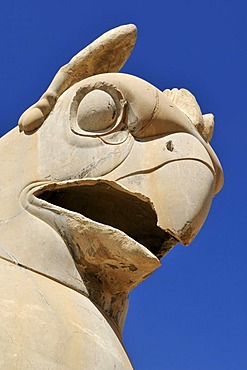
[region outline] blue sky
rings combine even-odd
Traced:
[[[39,1],[31,0],[0,0],[0,42],[1,48],[0,69],[1,73],[0,136],[16,126],[20,114],[44,92],[57,70],[82,48],[105,31],[122,24],[135,23],[139,31],[137,44],[123,71],[139,76],[161,89],[177,87],[185,87],[194,93],[204,113],[212,112],[215,116],[215,129],[212,145],[221,160],[225,174],[225,186],[214,200],[208,219],[196,239],[189,247],[177,246],[163,259],[163,266],[158,270],[131,294],[129,311],[124,332],[124,342],[136,370],[247,370],[247,291],[246,252],[247,208],[246,196],[247,184],[246,143],[247,127],[247,2],[238,0],[210,0],[204,1],[188,0],[118,1],[48,0]]]

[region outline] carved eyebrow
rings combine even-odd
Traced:
[[[134,24],[121,26],[107,32],[98,38],[77,54],[67,64],[60,68],[46,91],[37,102],[25,111],[21,116],[18,123],[20,131],[28,132],[32,132],[40,127],[48,116],[55,105],[57,100],[61,94],[74,84],[86,78],[97,74],[104,73],[118,72],[124,65],[134,48],[137,36],[137,29]]]

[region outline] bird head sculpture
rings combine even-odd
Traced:
[[[161,90],[139,78],[118,72],[130,55],[136,40],[136,28],[132,24],[115,29],[105,34],[84,49],[57,73],[50,86],[40,99],[20,117],[19,126],[2,138],[0,146],[2,183],[1,198],[1,253],[4,258],[55,280],[89,297],[118,327],[122,328],[126,312],[128,293],[156,269],[160,266],[160,259],[178,242],[188,246],[198,233],[208,214],[213,196],[222,188],[223,175],[220,163],[209,143],[213,129],[213,115],[203,115],[193,95],[185,89]]]

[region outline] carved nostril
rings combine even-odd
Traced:
[[[101,90],[95,89],[87,94],[82,100],[78,108],[77,116],[77,120],[79,127],[85,131],[101,131],[113,126],[117,118],[117,110],[116,105],[112,97],[106,92]]]
[[[174,146],[172,141],[170,139],[166,144],[167,151],[168,150],[172,152],[174,150]]]

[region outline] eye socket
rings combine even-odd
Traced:
[[[72,102],[70,110],[70,116],[71,128],[74,133],[85,136],[100,136],[108,134],[115,131],[123,123],[124,113],[126,102],[122,94],[115,86],[101,82],[98,82],[93,85],[87,85],[78,90]]]

